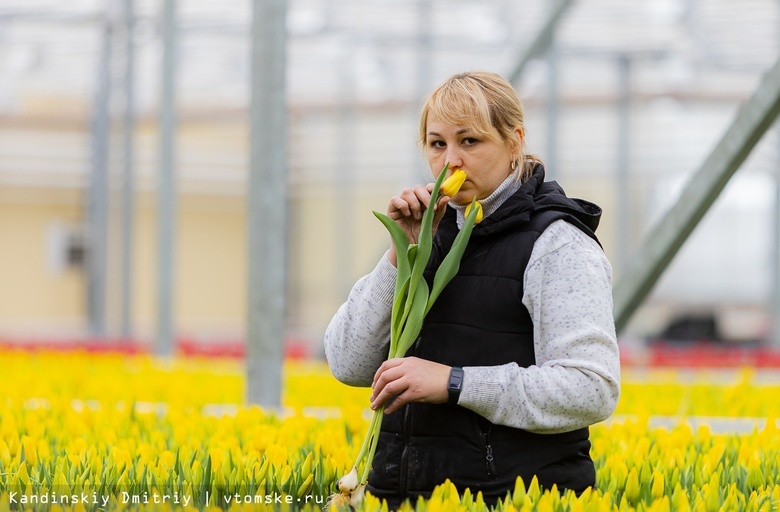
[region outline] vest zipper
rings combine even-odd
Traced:
[[[401,502],[407,498],[407,482],[408,450],[410,421],[409,404],[404,406],[403,431],[403,447],[401,455],[400,476],[400,494]]]
[[[485,445],[486,455],[486,461],[487,475],[490,479],[497,475],[497,471],[495,465],[493,452],[493,448],[490,441],[490,426],[487,432],[481,432]]]

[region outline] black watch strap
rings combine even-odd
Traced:
[[[457,405],[461,391],[463,382],[464,372],[462,368],[458,366],[453,366],[450,371],[448,387],[448,405]]]

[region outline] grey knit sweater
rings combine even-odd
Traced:
[[[605,419],[615,410],[620,390],[620,363],[612,310],[611,266],[598,244],[574,226],[560,219],[550,225],[537,239],[525,272],[523,302],[533,320],[536,365],[523,368],[514,363],[487,367],[464,367],[464,381],[458,404],[476,412],[494,423],[541,433],[556,433],[574,430]],[[344,304],[340,307],[327,328],[324,341],[326,357],[333,375],[342,382],[358,386],[370,386],[375,372],[388,355],[390,320],[396,269],[384,255],[371,273],[357,281]],[[482,202],[485,217],[489,215],[520,187],[520,182],[511,176]],[[458,225],[463,226],[463,208],[450,205],[458,210]]]

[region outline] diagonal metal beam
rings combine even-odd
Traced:
[[[614,287],[614,311],[617,330],[622,330],[638,307],[646,297],[687,238],[719,195],[727,183],[780,113],[780,61],[779,59],[765,76],[753,94],[739,109],[732,123],[688,183],[677,201],[658,223],[634,258],[627,263],[621,277]]]
[[[550,46],[556,29],[565,12],[572,6],[574,0],[559,0],[559,2],[552,8],[548,18],[539,32],[521,57],[512,71],[507,77],[510,83],[516,85],[528,63],[533,59],[545,53]]]

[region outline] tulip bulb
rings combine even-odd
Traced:
[[[466,172],[460,169],[453,172],[442,184],[440,188],[441,194],[451,197],[455,195],[461,188],[467,177]]]
[[[483,209],[481,204],[479,201],[475,201],[467,206],[465,212],[465,216],[468,217],[473,204],[477,210],[475,221],[475,225],[481,222],[483,218]]]
[[[347,474],[341,477],[338,481],[337,486],[340,492],[347,495],[351,494],[359,485],[359,478],[357,468],[353,467],[351,471]]]

